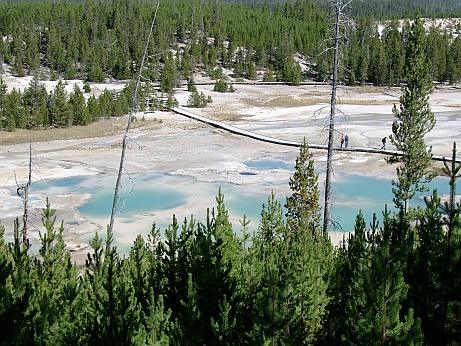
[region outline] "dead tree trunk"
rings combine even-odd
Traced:
[[[127,124],[123,138],[122,143],[122,149],[119,167],[112,205],[110,221],[108,227],[108,231],[112,232],[117,208],[117,204],[119,197],[119,192],[121,184],[121,180],[125,158],[126,147],[127,143],[128,135],[131,125],[132,118],[137,113],[138,107],[137,95],[141,81],[141,78],[148,49],[149,44],[156,18],[160,2],[158,2],[155,10],[154,17],[152,21],[150,31],[146,43],[143,56],[141,62],[137,79],[132,97],[132,103],[130,112],[128,117]]]
[[[29,152],[28,173],[28,180],[25,187],[24,188],[24,204],[23,219],[23,223],[22,238],[23,244],[27,244],[28,217],[29,201],[29,191],[31,184],[32,161],[32,157],[31,142],[29,145]]]
[[[335,33],[334,44],[334,53],[333,64],[332,81],[331,104],[329,122],[329,129],[327,159],[327,165],[325,185],[325,198],[324,209],[323,232],[325,236],[328,234],[328,227],[331,222],[331,182],[333,158],[334,137],[335,125],[335,119],[337,95],[337,88],[339,64],[340,42],[340,24],[342,11],[344,6],[343,4],[343,0],[337,0],[334,6],[335,12],[335,24],[334,29]]]

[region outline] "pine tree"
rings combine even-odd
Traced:
[[[108,90],[104,89],[103,93],[99,96],[98,100],[98,104],[99,116],[103,116],[108,117],[113,115],[114,101],[114,97],[112,93]]]
[[[386,69],[388,59],[385,50],[381,41],[378,37],[372,37],[371,42],[370,49],[371,53],[368,70],[368,75],[371,82],[375,85],[380,85],[384,84],[387,79],[387,67]]]
[[[289,182],[290,188],[293,194],[288,198],[285,206],[287,210],[287,222],[291,232],[297,233],[306,232],[314,236],[318,235],[320,224],[320,210],[319,201],[320,195],[318,187],[318,176],[315,172],[314,161],[310,153],[306,138],[300,148],[300,153],[296,160],[295,171]]]
[[[149,302],[149,310],[144,318],[145,322],[145,328],[143,324],[140,329],[132,341],[136,345],[168,346],[173,343],[173,336],[175,332],[175,326],[171,320],[171,311],[165,311],[162,295],[156,300],[152,293]]]
[[[358,324],[357,333],[360,339],[359,344],[391,344],[422,345],[423,337],[420,326],[420,321],[413,316],[413,309],[405,311],[402,305],[407,296],[408,286],[404,280],[404,271],[406,264],[400,259],[399,248],[402,244],[395,235],[402,232],[396,229],[409,227],[406,220],[400,216],[391,219],[387,213],[384,217],[383,228],[377,232],[373,239],[373,246],[370,268],[365,274],[366,308],[362,310],[364,313],[363,320]]]
[[[364,320],[364,315],[366,307],[366,290],[365,279],[370,267],[370,248],[368,243],[370,237],[366,230],[365,221],[360,211],[356,218],[354,233],[350,234],[348,238],[344,238],[340,247],[336,249],[335,258],[332,268],[328,291],[329,303],[327,307],[328,314],[325,322],[322,340],[322,344],[336,344],[353,345],[363,343],[359,329],[368,322]]]
[[[4,103],[2,121],[1,127],[9,131],[12,131],[17,128],[24,128],[26,123],[26,114],[24,108],[22,104],[22,96],[20,92],[14,89],[4,97]]]
[[[13,238],[13,242],[8,244],[8,251],[3,243],[0,249],[5,256],[9,259],[12,266],[5,267],[5,270],[9,269],[10,274],[6,279],[7,285],[2,287],[4,291],[6,288],[5,296],[2,295],[2,304],[0,312],[0,325],[2,333],[2,341],[6,344],[14,344],[30,342],[30,335],[24,335],[23,331],[25,326],[29,321],[26,311],[29,306],[29,304],[33,290],[31,274],[33,263],[28,253],[29,245],[22,242],[21,231],[19,225],[19,219],[16,218],[14,222]],[[2,276],[8,273],[2,272]]]
[[[23,94],[23,102],[25,106],[28,118],[26,122],[26,128],[33,128],[39,126],[48,126],[48,118],[47,101],[49,96],[44,86],[39,82],[37,77],[33,77],[35,78],[30,82],[28,87],[25,90]]]
[[[54,339],[52,335],[57,327],[62,324],[62,317],[63,307],[67,307],[71,305],[77,294],[77,285],[78,285],[76,268],[72,266],[69,252],[65,251],[65,246],[63,238],[64,227],[62,221],[58,230],[55,229],[56,216],[47,199],[45,208],[43,210],[42,223],[44,228],[44,232],[39,232],[41,243],[41,247],[39,250],[41,260],[35,259],[34,271],[32,271],[33,283],[33,292],[27,314],[31,320],[30,325],[23,331],[29,331],[31,335],[34,335],[34,343],[45,342],[44,338],[50,338],[49,342]]]
[[[418,236],[418,245],[415,252],[415,256],[414,269],[410,278],[411,282],[410,296],[412,304],[414,307],[416,316],[420,317],[422,322],[422,326],[426,339],[430,344],[434,344],[443,339],[443,324],[440,312],[435,308],[441,301],[443,296],[442,289],[443,271],[445,264],[443,260],[445,256],[443,252],[444,248],[443,244],[444,238],[443,220],[440,209],[440,199],[435,192],[430,198],[425,197],[426,207],[424,211],[424,215],[420,220],[416,228]]]
[[[178,81],[178,75],[175,64],[173,55],[170,52],[165,58],[163,70],[162,72],[160,84],[162,92],[168,93],[172,92],[177,85]]]
[[[399,85],[403,77],[404,68],[405,60],[405,54],[401,35],[396,26],[392,25],[385,32],[383,37],[386,53],[388,58],[387,63],[387,82],[389,86]]]
[[[461,63],[461,37],[459,36],[454,39],[451,45],[448,53],[447,54],[447,77],[448,81],[452,84],[458,82],[461,78],[461,67],[460,69]]]
[[[5,83],[4,84],[3,79],[0,79],[0,127],[3,131],[3,129],[7,129],[11,126],[9,126],[9,121],[7,121],[9,117],[5,110],[6,104],[7,91],[7,87]]]
[[[94,119],[96,119],[102,115],[98,100],[96,99],[94,95],[92,95],[88,98],[87,105],[88,113],[88,117],[90,120],[91,121]]]
[[[83,93],[76,83],[72,92],[69,96],[69,103],[71,115],[72,123],[75,125],[85,125],[89,123],[89,117]]]
[[[392,127],[391,143],[395,145],[397,149],[403,152],[403,157],[394,156],[388,159],[388,163],[400,163],[396,170],[398,180],[393,182],[394,201],[397,207],[407,211],[409,200],[414,196],[416,192],[424,189],[424,181],[428,176],[428,171],[431,161],[431,149],[427,149],[423,137],[435,126],[435,119],[428,102],[428,94],[433,91],[425,54],[425,33],[424,28],[420,20],[416,19],[409,34],[405,69],[408,83],[402,89],[403,94],[400,98],[400,107],[394,106],[393,111],[396,118]]]
[[[71,112],[67,100],[67,93],[64,86],[63,82],[59,81],[56,86],[51,97],[50,115],[50,119],[49,123],[53,126],[66,127],[71,125]]]
[[[29,74],[32,72],[37,70],[40,65],[39,48],[39,34],[35,30],[31,30],[26,34],[25,51],[25,61]]]

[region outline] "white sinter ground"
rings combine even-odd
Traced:
[[[279,197],[289,194],[288,182],[292,170],[285,167],[258,169],[248,167],[245,163],[263,160],[295,163],[297,149],[259,142],[214,129],[169,112],[144,113],[145,118],[162,119],[163,123],[156,129],[134,129],[130,136],[133,140],[127,153],[126,170],[134,179],[134,189],[140,190],[148,188],[148,182],[138,179],[153,173],[160,174],[162,187],[176,189],[184,194],[184,202],[178,208],[142,213],[138,215],[119,215],[115,225],[115,238],[120,246],[128,246],[139,232],[146,233],[154,220],[161,224],[170,218],[174,211],[180,220],[192,212],[204,216],[207,207],[213,206],[218,186],[223,186],[224,192],[234,186],[230,196],[230,202],[240,199],[242,204],[250,203],[252,194],[269,195],[273,190]],[[86,217],[77,210],[100,190],[99,181],[103,181],[111,192],[119,162],[122,133],[106,137],[33,143],[35,181],[93,175],[80,184],[62,187],[51,186],[45,189],[53,208],[57,209],[58,220],[65,220],[65,241],[74,252],[76,260],[81,260],[88,249],[88,240],[95,232],[104,233],[108,220],[103,217]],[[274,137],[301,141],[304,136],[312,144],[326,144],[329,86],[271,86],[237,85],[236,92],[223,94],[212,91],[213,86],[198,86],[198,90],[212,96],[214,102],[206,108],[191,110],[208,117],[229,122],[236,126]],[[394,103],[398,103],[400,88],[341,87],[338,121],[337,145],[340,133],[348,134],[351,146],[381,147],[381,138],[390,134],[393,119],[392,108]],[[461,89],[457,87],[441,86],[436,88],[430,100],[432,109],[437,115],[437,125],[427,138],[427,143],[433,146],[433,154],[450,156],[452,143],[461,137]],[[0,218],[11,236],[13,217],[22,213],[20,199],[16,194],[15,171],[18,182],[24,183],[27,171],[28,144],[0,145]],[[386,178],[392,178],[395,168],[386,164],[383,156],[352,153],[337,153],[335,157],[335,179],[340,179],[344,172]],[[37,239],[40,226],[40,209],[46,204],[44,191],[35,191],[32,185],[32,204],[34,219],[30,234]],[[325,166],[325,151],[313,151],[321,181]],[[7,76],[4,80],[11,87],[27,86],[28,81]],[[177,91],[176,96],[181,105],[185,105],[190,94],[184,89]],[[237,232],[241,229],[238,220],[242,215],[232,215],[232,221]],[[342,239],[342,233],[331,233],[336,244]],[[123,190],[128,193],[130,188],[127,183]]]

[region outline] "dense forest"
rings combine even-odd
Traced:
[[[443,17],[451,17],[460,16],[461,12],[461,0],[403,0],[399,1],[391,0],[368,0],[364,1],[356,0],[351,1],[351,14],[354,16],[370,16],[379,19],[406,18],[411,17],[418,13],[422,16],[438,18]],[[224,2],[237,3],[242,3],[255,5],[268,4],[277,4],[296,1],[297,0],[223,0]],[[318,5],[326,8],[334,2],[333,0],[312,0]]]
[[[231,69],[234,78],[261,79],[268,81],[284,81],[295,85],[306,79],[327,81],[330,75],[330,57],[328,53],[329,19],[328,11],[308,0],[253,6],[242,4],[231,4],[218,1],[194,1],[178,0],[165,2],[160,7],[153,39],[149,48],[149,59],[144,77],[160,86],[162,92],[168,93],[172,105],[174,101],[171,94],[180,81],[191,80],[195,72],[204,71],[212,78],[218,81],[224,78],[223,69]],[[34,75],[38,79],[71,79],[80,78],[90,82],[100,82],[110,79],[122,80],[131,79],[137,70],[145,40],[154,11],[153,4],[147,2],[122,0],[112,1],[105,0],[99,1],[87,0],[83,2],[69,2],[5,3],[0,5],[0,61],[10,65],[16,76]],[[355,19],[355,26],[346,29],[342,53],[342,67],[340,77],[344,83],[351,85],[370,83],[377,85],[399,85],[405,81],[403,67],[408,48],[408,25],[400,31],[397,22],[388,22],[383,32],[379,33],[372,17],[361,16]],[[425,44],[426,56],[431,68],[433,81],[455,83],[461,79],[461,36],[455,38],[435,27],[428,33]],[[16,90],[5,97],[6,90],[0,88],[0,109],[3,113],[0,128],[73,125],[75,120],[54,122],[50,111],[29,121],[31,107]],[[52,98],[46,97],[34,104],[44,110],[44,103],[51,104]],[[93,119],[106,113],[119,114],[119,110],[112,112],[91,112]],[[303,61],[306,68],[302,69],[298,61]],[[156,98],[151,92],[148,98]]]
[[[164,89],[172,90],[179,80],[191,78],[193,72],[206,71],[214,80],[222,77],[222,68],[230,68],[235,78],[263,78],[257,72],[264,69],[266,78],[297,84],[309,77],[323,82],[329,75],[329,55],[323,53],[329,45],[329,12],[308,0],[299,0],[280,4],[253,6],[242,4],[231,4],[218,1],[165,1],[160,7],[154,38],[151,43],[147,77],[153,81],[163,80]],[[104,0],[100,1],[87,0],[75,3],[0,3],[0,60],[11,65],[15,74],[21,76],[33,74],[43,78],[83,79],[100,82],[108,78],[120,80],[130,79],[136,71],[154,11],[153,4],[146,2],[121,0],[113,1]],[[369,15],[355,18],[356,24],[347,29],[342,58],[346,68],[342,80],[348,84],[371,83],[378,85],[399,85],[403,77],[401,68],[407,48],[408,25],[401,33],[396,22],[387,22],[383,35],[378,34],[376,23]],[[432,77],[434,81],[455,83],[461,79],[461,38],[452,36],[435,27],[428,35],[426,44],[427,58],[433,67]],[[301,58],[307,68],[303,71],[298,63]]]
[[[132,83],[127,84],[120,93],[115,93],[105,89],[98,98],[91,94],[86,100],[85,95],[91,91],[89,84],[85,83],[82,91],[76,83],[71,93],[67,93],[63,82],[59,81],[53,91],[48,93],[44,86],[35,78],[23,92],[14,90],[8,93],[5,85],[0,78],[0,130],[12,131],[17,128],[30,128],[66,127],[74,125],[86,125],[102,117],[122,116],[130,111],[132,94],[134,89]],[[145,94],[155,95],[155,91],[147,83],[139,92],[139,97],[143,98]],[[147,105],[141,104],[140,110],[145,110]]]
[[[163,2],[160,6],[153,39],[149,48],[149,58],[144,78],[159,86],[173,104],[172,93],[180,81],[191,80],[196,72],[205,71],[213,79],[218,81],[226,77],[222,69],[230,69],[234,78],[271,81],[282,81],[296,85],[305,80],[328,81],[330,76],[329,35],[329,14],[326,9],[309,0],[257,5],[236,4],[217,1],[178,0]],[[0,3],[0,61],[10,65],[16,76],[34,75],[38,79],[83,79],[90,82],[131,79],[136,73],[154,10],[154,4],[149,2],[120,0],[88,0],[79,2]],[[388,21],[382,33],[378,31],[376,23],[369,15],[355,18],[355,25],[345,29],[342,53],[341,81],[349,85],[371,84],[395,86],[405,82],[403,66],[408,49],[408,24],[400,30],[398,22]],[[438,28],[433,28],[427,35],[425,44],[426,58],[431,67],[433,81],[455,83],[461,80],[461,36],[454,37]],[[5,97],[5,90],[0,88],[1,129],[12,129],[16,127],[65,126],[75,124],[74,120],[53,122],[51,111],[29,120],[31,107],[16,90]],[[51,104],[52,97],[44,97],[34,107],[44,108],[44,103]],[[105,113],[118,114],[119,110],[112,112],[103,110],[92,114],[93,119]],[[156,98],[152,93],[147,98]],[[75,120],[79,123],[88,121]]]
[[[461,0],[403,0],[399,1],[391,0],[372,0],[360,1],[356,0],[352,2],[351,10],[351,14],[355,16],[371,16],[378,19],[401,18],[406,18],[414,16],[417,13],[424,17],[440,18],[441,17],[458,17],[461,13]],[[324,0],[316,0],[316,3],[321,4],[328,3]]]

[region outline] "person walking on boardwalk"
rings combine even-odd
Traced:
[[[344,136],[341,132],[340,143],[340,147],[342,150],[344,143]]]
[[[348,148],[349,138],[347,134],[346,133],[344,140],[345,148]]]
[[[387,140],[385,136],[382,140],[382,148],[380,149],[385,150],[386,148],[385,149],[386,144],[386,140]]]

